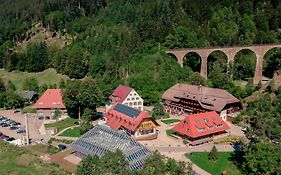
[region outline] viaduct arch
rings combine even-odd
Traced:
[[[167,50],[166,53],[174,55],[177,59],[178,62],[182,67],[185,55],[191,52],[195,52],[196,53],[201,57],[201,61],[200,74],[207,79],[207,59],[210,54],[215,51],[220,51],[224,53],[227,57],[227,62],[229,63],[233,61],[236,54],[240,51],[246,49],[253,51],[256,56],[256,64],[254,76],[254,84],[258,84],[262,79],[262,74],[263,60],[265,55],[270,49],[277,48],[281,48],[281,44],[269,44],[265,45],[261,45],[243,46],[223,47],[211,48],[187,48],[177,49]]]

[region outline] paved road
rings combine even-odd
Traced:
[[[208,152],[212,149],[213,145],[214,144],[205,144],[201,145],[192,147],[168,147],[164,146],[162,147],[156,146],[157,147],[146,146],[151,150],[158,150],[160,152],[170,152],[183,153],[200,152]],[[233,147],[229,145],[225,144],[217,144],[216,147],[219,152],[230,152],[234,151]]]

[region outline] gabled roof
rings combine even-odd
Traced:
[[[145,159],[151,155],[151,151],[150,151],[144,146],[130,137],[123,131],[119,131],[106,126],[97,125],[92,129],[83,135],[75,141],[70,145],[72,149],[79,153],[81,153],[86,156],[91,155],[103,156],[107,152],[111,151],[115,151],[118,149],[122,151],[127,160],[129,164],[130,169],[133,170],[139,169],[143,167]]]
[[[229,126],[225,123],[215,111],[210,111],[212,112],[208,112],[190,115],[186,117],[186,118],[182,120],[176,125],[171,129],[175,130],[177,133],[193,138],[195,138],[215,133],[222,131],[229,130]],[[218,128],[217,125],[222,125]],[[200,129],[204,131],[199,132]]]
[[[62,98],[61,89],[47,89],[44,93],[36,102],[32,107],[32,108],[43,109],[51,108],[54,109],[62,109],[66,108],[62,100]]]
[[[37,92],[33,91],[25,90],[17,90],[16,93],[28,99],[28,100],[32,100],[35,96],[38,96]]]
[[[118,103],[113,105],[105,116],[107,118],[107,122],[106,124],[112,128],[118,129],[122,127],[122,126],[127,129],[133,132],[135,131],[142,121],[143,119],[152,118],[150,115],[143,111],[138,110],[128,106]]]
[[[111,99],[113,103],[122,103],[133,89],[130,87],[125,86],[123,85],[119,85],[109,97],[109,99]]]
[[[194,100],[199,102],[202,108],[209,109],[207,110],[221,111],[227,104],[238,103],[239,103],[239,100],[225,90],[216,88],[212,88],[200,86],[191,85],[187,84],[176,84],[165,92],[162,97],[162,99],[172,101],[178,102],[180,98],[185,99]]]

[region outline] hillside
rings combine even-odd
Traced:
[[[28,36],[27,38],[22,41],[18,41],[15,46],[14,49],[17,51],[24,51],[26,48],[28,43],[42,42],[46,42],[46,43],[49,47],[53,47],[62,48],[67,45],[70,44],[70,39],[66,39],[66,37],[57,32],[52,32],[43,26],[42,27],[42,23],[34,23],[31,28],[32,29],[28,30],[26,35]]]
[[[168,48],[197,47],[204,47],[276,43],[280,42],[280,31],[281,23],[279,10],[281,6],[280,1],[253,1],[249,0],[243,1],[238,0],[232,1],[207,1],[201,2],[193,0],[181,0],[177,1],[169,0],[144,1],[136,0],[132,1],[104,0],[94,1],[90,0],[76,1],[63,0],[53,1],[27,0],[23,1],[17,0],[0,1],[0,58],[0,67],[8,71],[41,72],[49,68],[54,68],[57,72],[76,79],[81,79],[86,76],[90,76],[97,80],[103,94],[108,94],[120,83],[127,84],[140,91],[147,104],[153,104],[158,102],[162,92],[177,82],[184,82],[222,88],[226,89],[239,98],[243,98],[247,95],[242,88],[233,84],[232,80],[246,80],[253,76],[255,66],[255,58],[252,53],[246,52],[238,55],[230,71],[228,71],[224,55],[217,53],[211,54],[208,65],[210,78],[207,82],[195,73],[201,65],[198,56],[187,55],[182,69],[175,61],[163,52]],[[274,50],[266,59],[265,69],[271,76],[281,63],[278,58],[281,52]]]
[[[66,75],[58,74],[55,69],[51,68],[50,69],[46,69],[45,71],[37,73],[31,73],[16,71],[10,72],[3,70],[5,69],[0,69],[0,77],[7,83],[8,81],[12,81],[15,85],[17,89],[22,89],[23,84],[26,78],[30,78],[32,77],[37,79],[38,80],[38,84],[41,85],[45,84],[50,85],[56,84],[58,85],[61,79],[65,80],[69,79]]]
[[[1,167],[0,174],[23,175],[36,175],[40,174],[43,175],[58,174],[62,175],[67,174],[56,166],[49,164],[45,164],[29,151],[26,150],[10,144],[6,142],[0,141],[0,161]]]

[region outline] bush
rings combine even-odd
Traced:
[[[214,161],[216,161],[218,159],[217,150],[215,146],[215,144],[212,148],[212,149],[208,155],[208,159]]]

